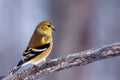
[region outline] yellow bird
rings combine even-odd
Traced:
[[[26,50],[25,50],[21,59],[17,66],[12,70],[10,74],[14,74],[18,69],[29,64],[37,65],[39,63],[43,61],[46,61],[46,59],[50,53],[52,49],[53,45],[52,32],[55,31],[54,27],[52,23],[48,21],[42,21],[36,28],[30,40]]]

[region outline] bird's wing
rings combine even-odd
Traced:
[[[19,66],[29,61],[39,55],[50,47],[50,43],[46,43],[48,44],[44,44],[44,45],[33,48],[27,48],[23,54],[23,55],[20,61],[17,66]]]

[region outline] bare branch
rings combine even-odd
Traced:
[[[10,75],[6,76],[3,80],[34,80],[40,77],[41,76],[53,73],[53,72],[57,72],[65,69],[74,67],[75,66],[80,66],[88,64],[96,61],[99,60],[110,58],[117,56],[120,56],[120,42],[116,43],[113,44],[109,45],[108,45],[94,49],[88,50],[81,52],[76,53],[68,55],[68,56],[55,59],[48,61],[44,64],[42,65],[38,65],[38,67],[33,67],[18,73],[14,74],[15,75]]]

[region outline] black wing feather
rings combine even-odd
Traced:
[[[38,46],[34,48],[27,48],[23,54],[23,57],[20,61],[17,66],[19,66],[26,62],[30,60],[38,55],[39,55],[44,51],[49,48],[50,44],[51,43],[48,43],[41,46]]]

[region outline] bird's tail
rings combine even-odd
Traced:
[[[12,75],[21,68],[21,66],[18,66],[14,67],[14,68],[10,73],[10,75]]]

